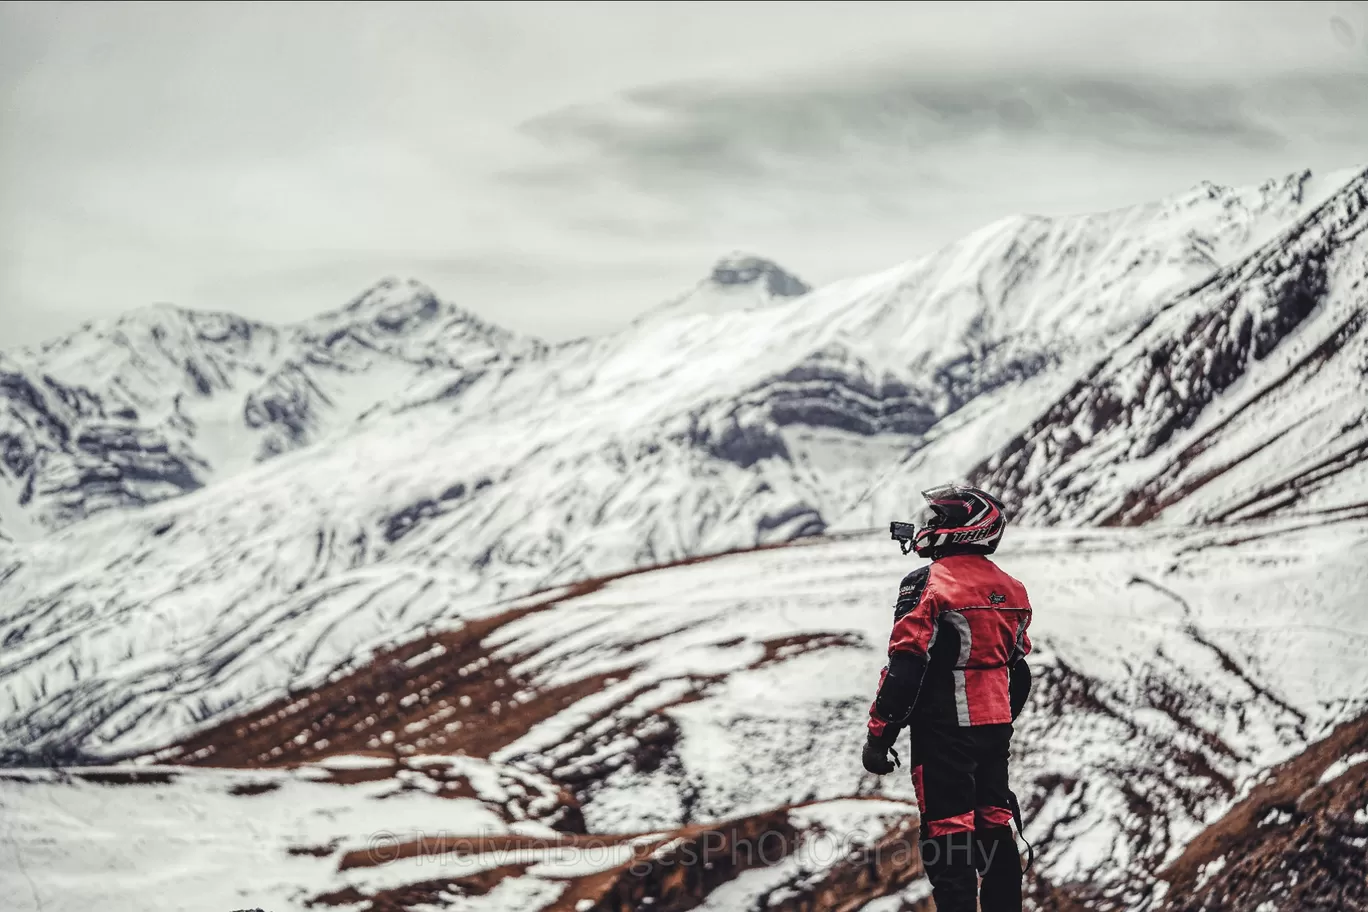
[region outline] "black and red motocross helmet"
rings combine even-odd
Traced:
[[[950,483],[922,491],[926,503],[915,518],[916,531],[911,543],[912,550],[920,557],[934,558],[946,553],[961,554],[993,554],[1001,540],[1006,523],[1005,508],[997,498],[980,489],[956,483]]]

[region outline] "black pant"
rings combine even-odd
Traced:
[[[922,857],[938,912],[976,912],[981,901],[981,912],[1021,912],[1021,862],[1011,830],[1011,795],[1008,783],[1009,746],[1013,727],[1009,724],[962,727],[938,724],[912,730],[916,756],[913,772],[921,815]]]

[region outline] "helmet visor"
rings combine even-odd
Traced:
[[[945,500],[959,500],[965,487],[957,483],[946,483],[926,490],[921,493],[926,503],[916,512],[915,521],[919,528],[936,528],[944,525],[944,514],[934,505],[936,501]]]
[[[941,521],[941,517],[938,511],[928,502],[919,507],[915,512],[913,518],[913,523],[918,530],[929,528],[933,528],[939,525]]]
[[[954,497],[960,495],[967,490],[963,485],[956,483],[946,483],[923,491],[922,495],[928,503],[936,500]]]

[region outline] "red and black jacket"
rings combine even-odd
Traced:
[[[1030,671],[1023,658],[1032,651],[1028,632],[1032,611],[1025,586],[978,553],[942,557],[906,576],[900,586],[889,645],[889,661],[880,678],[878,694],[870,710],[869,733],[877,738],[889,738],[905,725],[928,723],[962,727],[1013,722],[1030,690]]]

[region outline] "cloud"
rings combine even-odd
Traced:
[[[1253,182],[1306,167],[1344,167],[1368,161],[1368,73],[1289,72],[1252,78],[1147,76],[1034,71],[933,74],[918,68],[887,67],[810,73],[805,78],[682,82],[628,91],[601,104],[569,107],[528,120],[519,131],[542,147],[542,157],[500,171],[511,198],[533,199],[551,222],[573,212],[575,230],[639,248],[713,238],[718,247],[741,246],[774,254],[819,281],[921,255],[996,218],[1020,212],[1058,214],[1132,204],[1177,192],[1206,178],[1228,183]]]
[[[307,4],[0,4],[0,348],[80,321],[157,300],[290,320],[342,302],[383,274],[414,275],[493,320],[550,336],[612,326],[694,283],[720,254],[739,247],[774,257],[814,283],[881,268],[926,253],[1005,214],[1093,210],[1153,199],[1199,182],[1252,182],[1304,167],[1344,167],[1368,156],[1368,58],[1331,26],[1332,12],[1362,36],[1361,4],[1145,2],[800,3],[586,2],[573,4],[516,2]]]
[[[1242,84],[1232,82],[1005,75],[947,82],[893,72],[849,80],[829,73],[805,83],[763,86],[677,85],[630,92],[608,104],[564,109],[526,122],[521,130],[558,153],[558,160],[540,167],[504,172],[504,180],[540,187],[574,186],[594,177],[612,177],[646,190],[662,192],[782,176],[785,166],[847,168],[855,160],[888,153],[912,162],[974,142],[1082,144],[1099,151],[1161,154],[1219,148],[1256,153],[1282,151],[1294,143],[1368,140],[1368,74],[1297,75]]]

